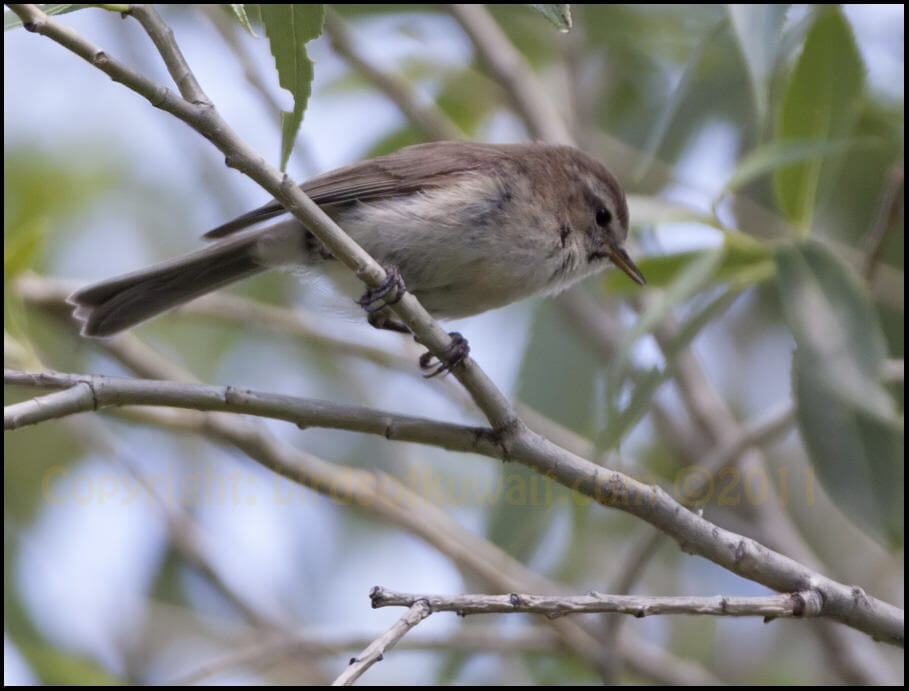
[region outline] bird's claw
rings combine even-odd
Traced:
[[[422,376],[426,378],[431,378],[451,371],[466,360],[471,350],[468,341],[458,332],[450,332],[451,343],[445,350],[441,358],[437,358],[429,351],[420,356],[419,363],[422,370],[434,370]]]
[[[401,300],[406,291],[406,287],[400,273],[395,266],[385,267],[386,277],[379,286],[366,290],[357,302],[366,312],[370,314],[396,303]]]

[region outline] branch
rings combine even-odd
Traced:
[[[639,596],[592,593],[581,596],[551,596],[522,594],[496,595],[475,594],[451,596],[399,593],[377,586],[370,591],[372,607],[404,606],[410,607],[419,602],[426,603],[432,612],[456,612],[460,617],[472,614],[513,613],[541,614],[551,618],[574,614],[611,613],[628,614],[640,619],[647,616],[676,614],[742,617],[760,616],[766,619],[821,616],[822,604],[819,594],[810,591],[759,597]]]
[[[49,371],[34,373],[4,370],[5,384],[65,390],[7,406],[4,410],[4,429],[11,430],[82,412],[125,406],[160,406],[247,414],[290,422],[301,428],[315,427],[360,432],[383,436],[389,440],[423,443],[458,451],[468,451],[501,458],[503,450],[495,444],[495,436],[490,428],[470,427],[375,410],[365,406],[353,406],[237,388],[190,383],[61,373]]]
[[[467,572],[500,590],[524,589],[558,590],[558,586],[534,572],[490,542],[466,530],[437,506],[394,478],[381,472],[340,467],[282,443],[251,421],[221,414],[146,408],[133,408],[130,415],[145,423],[209,438],[213,442],[233,446],[264,467],[293,482],[401,528],[422,539]],[[631,667],[644,676],[663,683],[712,683],[716,679],[702,669],[634,638],[622,642],[622,653]],[[134,335],[127,333],[117,338],[93,343],[107,351],[126,367],[143,376],[184,380],[191,377],[149,348]],[[568,621],[554,621],[549,623],[559,633],[568,648],[596,667],[601,655],[597,641],[578,624]],[[652,676],[650,669],[657,669],[657,676]]]
[[[824,606],[822,614],[894,644],[903,644],[903,611],[866,595],[861,589],[840,584],[748,538],[720,528],[680,505],[663,489],[593,464],[556,446],[525,428],[506,444],[500,436],[488,430],[461,427],[440,422],[380,412],[360,406],[344,406],[298,398],[225,387],[47,373],[4,372],[7,383],[57,388],[82,384],[81,411],[112,405],[163,405],[222,411],[245,412],[291,421],[303,426],[323,426],[379,434],[389,439],[429,443],[454,450],[471,451],[506,460],[518,460],[545,476],[603,505],[616,507],[642,518],[675,539],[685,551],[707,557],[727,569],[782,593],[813,589],[823,595]],[[6,407],[4,424],[8,429],[55,416],[60,409],[27,401]],[[73,411],[71,401],[64,410]]]
[[[431,610],[425,601],[417,601],[412,604],[407,612],[386,632],[374,641],[357,657],[351,658],[348,668],[333,681],[332,686],[351,686],[368,669],[377,662],[382,660],[385,652],[392,648],[412,629],[431,614]]]

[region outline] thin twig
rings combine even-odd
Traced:
[[[431,610],[426,602],[418,601],[412,604],[407,612],[387,631],[368,645],[362,653],[356,657],[351,658],[349,666],[333,681],[332,686],[350,686],[358,679],[372,666],[383,659],[385,653],[392,648],[412,629],[431,614]]]

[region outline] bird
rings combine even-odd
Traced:
[[[603,164],[574,147],[541,143],[495,144],[456,141],[419,144],[318,175],[300,186],[347,234],[389,271],[388,284],[363,294],[357,301],[368,310],[370,323],[380,328],[407,330],[391,318],[387,303],[407,289],[436,319],[451,319],[477,314],[533,295],[556,293],[612,264],[642,286],[645,279],[624,248],[630,222],[626,196],[618,178]],[[322,272],[348,295],[362,291],[362,286],[302,222],[293,217],[262,227],[256,227],[288,212],[274,200],[204,233],[208,245],[192,253],[79,289],[69,297],[84,337],[109,337],[209,292],[270,269]]]

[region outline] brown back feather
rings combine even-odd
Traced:
[[[395,153],[346,166],[308,180],[300,188],[317,204],[323,207],[339,206],[353,202],[387,198],[444,185],[467,172],[494,167],[513,146],[481,144],[462,142],[435,142],[407,147]],[[284,209],[276,200],[238,217],[206,233],[203,237],[213,239],[224,237],[254,224],[285,213]]]

